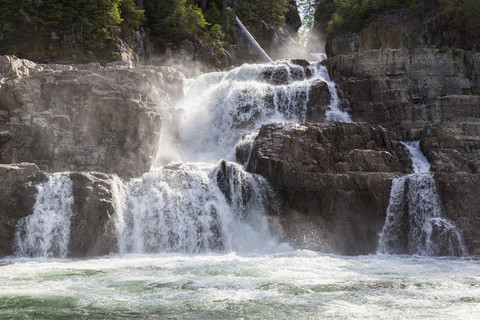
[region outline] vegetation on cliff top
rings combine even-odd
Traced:
[[[54,51],[50,54],[62,56],[74,53],[83,56],[86,60],[98,58],[99,52],[103,50],[110,53],[113,46],[128,33],[137,30],[145,30],[154,46],[159,49],[172,46],[186,39],[196,38],[209,40],[213,46],[222,47],[225,43],[225,34],[233,23],[228,18],[227,7],[233,8],[241,19],[261,19],[269,23],[283,23],[288,7],[288,0],[265,0],[261,1],[249,0],[104,0],[100,1],[94,0],[0,0],[0,54],[15,54],[21,57],[27,52],[38,51]],[[51,50],[53,41],[55,49]]]
[[[317,4],[321,6],[321,10],[317,10],[315,21],[328,25],[328,30],[342,29],[353,29],[368,22],[393,9],[403,8],[416,9],[422,7],[428,1],[422,0],[316,0]],[[480,27],[480,0],[436,0],[428,2],[432,3],[437,2],[439,6],[443,6],[445,14],[453,13],[459,21],[465,23],[467,27],[473,30],[478,30]]]
[[[469,39],[476,39],[480,38],[480,0],[315,0],[318,9],[315,13],[315,23],[317,27],[326,31],[356,31],[368,23],[374,20],[380,16],[394,9],[406,8],[413,12],[417,9],[422,11],[436,9],[440,10],[446,20],[451,21],[451,28],[455,28],[459,33],[464,35]]]

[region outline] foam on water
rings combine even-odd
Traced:
[[[39,186],[33,213],[19,221],[15,237],[16,254],[19,256],[42,257],[53,257],[51,256],[64,257],[67,255],[70,236],[70,220],[73,213],[73,205],[72,182],[68,176],[60,173],[50,175],[48,181]]]
[[[477,319],[480,300],[480,261],[465,259],[439,259],[416,257],[377,256],[345,257],[321,254],[309,251],[291,251],[277,254],[246,256],[231,253],[226,255],[184,255],[172,254],[112,257],[81,261],[27,261],[11,260],[0,266],[0,314],[5,318],[46,318],[50,319],[83,318],[93,319],[118,318],[242,319],[372,319]]]

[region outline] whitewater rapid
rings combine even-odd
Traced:
[[[480,300],[480,261],[471,259],[448,259],[444,258],[379,256],[344,257],[300,250],[273,254],[243,255],[232,253],[221,255],[181,255],[177,254],[113,256],[87,260],[54,260],[4,261],[0,268],[0,319],[36,318],[41,319],[202,319],[426,319],[449,320],[453,319],[478,320]]]

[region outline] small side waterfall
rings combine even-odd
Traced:
[[[65,257],[68,252],[68,247],[70,235],[70,222],[73,212],[73,205],[72,182],[68,176],[58,173],[50,176],[49,180],[40,186],[35,202],[33,214],[21,219],[19,222],[15,236],[16,255],[20,256],[41,257]]]
[[[414,254],[432,256],[462,256],[468,254],[461,233],[454,223],[443,217],[435,181],[430,171],[430,165],[420,149],[419,142],[403,143],[409,152],[412,162],[412,166],[415,173],[393,180],[385,224],[381,232],[379,240],[379,252],[393,254]]]

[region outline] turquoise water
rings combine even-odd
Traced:
[[[310,251],[288,251],[279,253],[243,256],[232,253],[224,255],[136,255],[104,257],[90,260],[46,260],[6,259],[0,261],[0,319],[478,319],[480,315],[480,261],[476,259],[456,259],[417,257],[378,256],[346,257],[322,254]]]

